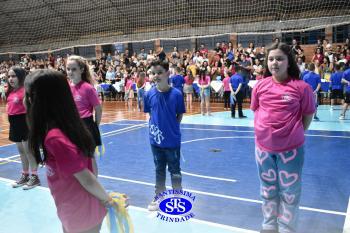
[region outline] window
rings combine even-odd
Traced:
[[[283,33],[282,36],[282,41],[288,44],[291,44],[293,39],[295,38],[298,42],[300,44],[315,44],[317,43],[317,39],[322,39],[322,41],[325,37],[325,29],[320,29],[318,30],[317,30],[301,32]]]
[[[345,25],[333,27],[333,42],[338,43],[344,43],[347,38],[350,38],[350,25],[348,24],[349,25]]]

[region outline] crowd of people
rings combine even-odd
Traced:
[[[172,52],[166,54],[161,47],[157,52],[151,50],[147,53],[144,49],[132,52],[127,49],[123,52],[115,51],[115,53],[103,53],[99,59],[89,61],[90,68],[96,83],[106,83],[115,84],[110,91],[113,97],[118,99],[127,101],[131,105],[139,90],[146,87],[144,83],[150,81],[149,67],[150,63],[156,59],[165,60],[169,61],[171,76],[179,75],[186,77],[185,82],[182,86],[187,85],[184,91],[189,109],[192,105],[192,98],[193,94],[198,97],[202,94],[198,88],[193,92],[189,85],[193,82],[206,84],[208,81],[219,80],[223,81],[226,77],[230,77],[237,73],[241,75],[243,81],[241,90],[244,98],[251,96],[247,85],[250,80],[258,80],[263,77],[263,73],[266,68],[265,59],[265,47],[255,47],[254,43],[249,43],[248,48],[243,48],[241,43],[234,47],[231,42],[227,43],[217,43],[215,48],[209,51],[203,43],[197,50],[190,51],[186,49],[180,52],[175,46]],[[350,43],[348,38],[342,45],[333,46],[326,40],[319,40],[316,46],[314,55],[307,60],[315,65],[315,73],[320,75],[321,78],[329,82],[331,74],[335,72],[335,64],[340,64],[340,70],[345,70],[349,67],[350,57]],[[27,54],[21,57],[19,61],[3,61],[0,65],[0,79],[4,82],[7,76],[9,68],[14,65],[19,65],[25,69],[28,73],[34,70],[43,68],[54,69],[65,73],[67,57],[55,56],[50,54],[46,60],[36,58]],[[296,40],[293,40],[291,46],[299,68],[302,74],[307,68],[306,58],[303,50]],[[223,100],[225,109],[228,109],[229,95],[228,96],[229,87],[226,85],[220,90],[219,95]],[[211,96],[215,93],[209,85],[201,89],[208,88],[205,94]],[[210,114],[207,106],[202,112]],[[209,106],[210,99],[202,105]],[[103,90],[99,89],[102,96]]]

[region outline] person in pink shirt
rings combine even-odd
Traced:
[[[225,71],[224,76],[225,78],[223,79],[224,95],[224,110],[229,110],[230,108],[230,96],[231,92],[230,87],[230,75],[227,73],[230,71],[226,70]]]
[[[128,110],[131,111],[133,110],[132,106],[134,97],[134,90],[133,88],[134,80],[132,76],[129,75],[131,74],[126,74],[125,81],[125,100],[128,107]]]
[[[80,116],[92,135],[96,146],[101,146],[102,144],[99,127],[101,121],[102,113],[102,107],[96,90],[93,85],[94,81],[93,81],[87,61],[83,58],[79,56],[75,55],[68,57],[66,69],[67,69],[67,76],[71,81],[70,85],[73,96]],[[97,174],[97,166],[94,159],[94,173]],[[92,115],[95,110],[95,117]]]
[[[142,72],[139,73],[136,83],[137,91],[137,107],[140,112],[143,111],[143,107],[144,103],[143,101],[145,92],[146,84],[147,80],[146,73],[142,71]]]
[[[102,222],[106,214],[106,206],[114,205],[112,200],[106,192],[93,173],[92,164],[92,159],[94,155],[95,145],[94,140],[81,118],[68,83],[65,76],[61,73],[53,70],[36,70],[28,76],[25,82],[26,96],[26,106],[28,111],[29,127],[29,146],[30,150],[34,155],[38,163],[45,164],[48,186],[53,197],[57,210],[57,214],[62,224],[64,233],[99,233]],[[40,154],[40,149],[43,149],[43,155]]]
[[[208,71],[205,69],[201,69],[199,72],[199,78],[198,85],[200,89],[200,94],[201,102],[200,107],[201,105],[201,114],[203,115],[207,114],[207,116],[210,116],[211,115],[210,110],[210,77]]]
[[[264,76],[267,77],[258,82],[254,87],[252,93],[251,108],[254,112],[254,121],[256,148],[256,161],[258,169],[261,186],[261,197],[263,201],[262,208],[263,216],[262,233],[285,233],[296,232],[298,212],[301,192],[301,175],[304,157],[304,131],[307,130],[312,120],[315,109],[313,92],[310,86],[298,78],[300,72],[296,63],[292,52],[290,46],[280,42],[274,42],[267,50],[267,56],[266,60],[268,69],[266,69]]]
[[[26,190],[33,188],[40,185],[40,180],[37,171],[38,165],[33,156],[28,149],[28,127],[26,121],[26,110],[23,101],[25,92],[24,87],[24,81],[26,76],[26,72],[23,68],[17,67],[12,67],[8,73],[8,88],[6,92],[7,105],[6,107],[10,126],[9,139],[10,141],[15,142],[19,153],[22,165],[22,172],[21,177],[11,186],[15,188],[23,186],[23,189]],[[29,173],[29,169],[31,170]]]
[[[193,95],[194,91],[193,87],[194,77],[191,70],[189,69],[187,69],[186,75],[184,79],[185,81],[184,88],[183,90],[186,96],[186,108],[187,110],[192,109]]]

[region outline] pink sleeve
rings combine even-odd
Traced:
[[[255,86],[252,91],[251,98],[251,103],[250,108],[253,112],[254,111],[259,107],[259,101],[257,93],[257,87],[259,86]]]
[[[305,83],[304,88],[301,100],[301,109],[302,115],[309,115],[315,113],[315,110],[316,106],[313,92],[310,86],[306,84]]]
[[[48,152],[54,157],[56,164],[57,168],[60,172],[63,177],[68,177],[87,168],[82,154],[79,152],[77,147],[73,144],[70,141],[67,137],[60,132],[58,132],[53,135],[49,136],[45,139],[45,147]]]
[[[92,87],[90,88],[89,88],[87,93],[88,93],[89,102],[91,103],[93,107],[94,107],[101,104],[100,101],[100,100],[95,89]]]
[[[210,84],[211,83],[211,79],[210,76],[207,76],[206,79],[207,79],[207,83]]]

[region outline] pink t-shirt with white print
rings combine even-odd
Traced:
[[[92,116],[94,107],[100,104],[100,100],[99,99],[96,91],[94,87],[90,84],[84,81],[82,81],[75,85],[74,86],[71,82],[70,88],[71,87],[72,94],[78,110],[81,118],[86,118]]]
[[[9,115],[17,115],[26,114],[26,110],[23,101],[25,93],[25,91],[24,87],[22,87],[11,91],[7,98],[7,104],[6,108],[8,116]]]
[[[132,79],[128,79],[126,82],[125,89],[127,90],[131,90],[132,89],[133,81]]]
[[[210,79],[211,81],[210,76],[205,76],[205,78],[204,79],[200,78],[198,82],[199,84],[204,86],[205,85],[211,84],[210,83]]]
[[[230,91],[230,76],[229,78],[228,76],[224,78],[223,81],[224,91]]]
[[[60,129],[55,128],[48,131],[44,141],[44,146],[47,152],[46,171],[48,183],[48,186],[54,199],[58,216],[66,230],[71,233],[85,231],[94,227],[101,223],[106,214],[106,209],[97,198],[85,190],[79,182],[73,175],[85,169],[92,171],[92,163],[91,158],[86,157],[69,139]]]
[[[273,80],[271,76],[267,78],[260,80],[253,89],[252,93],[251,108],[254,112],[254,123],[257,146],[261,149],[270,152],[282,152],[294,149],[304,144],[304,130],[302,122],[302,117],[305,115],[309,115],[315,113],[315,104],[313,92],[308,84],[301,80],[288,79],[285,83],[278,83]]]

